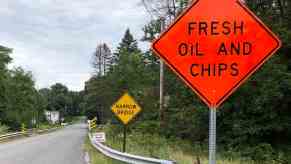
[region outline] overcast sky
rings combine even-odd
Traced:
[[[127,27],[129,27],[138,40],[142,35],[141,27],[148,22],[149,17],[141,4],[140,6],[140,0],[42,0],[2,0],[0,7],[0,18],[1,22],[0,31],[0,45],[6,46],[14,49],[12,56],[14,60],[10,67],[20,66],[28,71],[32,71],[36,82],[37,88],[48,87],[57,82],[65,84],[72,90],[82,90],[84,87],[84,82],[89,79],[92,72],[91,62],[93,53],[95,48],[98,43],[105,42],[114,50],[121,39]],[[143,43],[139,43],[140,47],[145,47]]]

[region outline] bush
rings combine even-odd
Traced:
[[[0,124],[0,134],[4,134],[8,132],[9,127],[5,125]]]
[[[276,160],[277,156],[273,148],[270,144],[266,143],[262,143],[257,145],[256,145],[252,147],[247,148],[242,154],[242,155],[250,158],[260,164],[261,163],[272,163]]]

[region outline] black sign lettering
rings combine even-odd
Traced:
[[[194,36],[207,36],[209,35],[214,36],[223,35],[227,36],[232,35],[244,35],[245,29],[245,23],[242,21],[220,21],[215,20],[211,21],[195,21],[187,23],[187,32],[189,36],[193,35]],[[190,73],[194,78],[201,77],[219,77],[227,75],[234,76],[238,76],[240,71],[239,70],[239,64],[235,62],[231,63],[225,63],[205,63],[201,64],[193,63],[190,67]],[[234,41],[225,40],[227,41],[221,43],[217,45],[217,50],[216,55],[224,57],[227,56],[231,57],[232,56],[244,56],[252,54],[252,43],[245,41],[232,40]],[[199,42],[195,42],[195,37],[193,37],[194,43],[183,42],[179,44],[177,52],[179,56],[203,56],[207,53],[201,51],[202,49],[200,46]],[[215,51],[214,54],[209,53],[209,55],[215,55]]]
[[[252,51],[252,44],[248,42],[241,42],[233,43],[235,42],[230,42],[229,46],[228,44],[227,46],[226,43],[221,43],[218,49],[218,53],[216,54],[221,55],[250,55]]]
[[[239,74],[238,63],[232,63],[231,66],[231,75],[234,76],[238,76]]]
[[[215,20],[208,22],[204,21],[194,22],[189,22],[187,25],[187,31],[188,35],[195,35],[195,34],[200,36],[203,35],[205,36],[210,35],[228,35],[232,34],[237,35],[243,35],[244,33],[245,23],[242,21],[235,21],[231,22],[227,21],[220,21]]]
[[[184,43],[180,43],[178,47],[178,54],[181,56],[202,56],[204,55],[202,51],[198,48],[200,48],[198,43],[190,44]]]
[[[197,64],[192,64],[191,67],[190,72],[193,77],[195,77],[199,75],[199,73],[197,73],[197,69],[194,69],[198,67],[199,69],[199,65]]]
[[[234,63],[228,64],[224,63],[210,64],[199,64],[193,63],[190,68],[190,72],[193,77],[216,77],[216,76],[220,77],[225,75],[238,76],[239,74],[239,67],[238,63]]]

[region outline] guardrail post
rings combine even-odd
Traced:
[[[27,130],[24,123],[22,123],[21,126],[21,130],[22,134],[26,134],[27,132]]]
[[[90,120],[87,121],[88,125],[88,130],[91,131]]]
[[[88,128],[90,132],[92,129],[97,127],[97,119],[95,116],[92,120],[88,120]]]

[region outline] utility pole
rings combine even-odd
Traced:
[[[177,1],[172,0],[168,0],[160,2],[160,0],[151,1],[147,0],[142,0],[143,3],[146,9],[150,14],[151,16],[158,17],[160,21],[161,31],[162,33],[165,29],[167,24],[171,22],[172,20],[172,14],[174,13],[173,17],[175,17],[176,9],[175,2]],[[160,88],[159,112],[160,126],[161,128],[164,127],[165,122],[165,118],[164,99],[164,63],[161,59],[160,62]],[[152,6],[155,4],[162,4],[163,7],[159,8],[161,7],[156,8]],[[172,11],[172,7],[173,9],[175,11]]]
[[[99,76],[102,76],[102,51],[101,53],[102,49],[102,45],[100,45],[99,48]]]
[[[164,105],[164,97],[163,93],[164,85],[164,64],[163,60],[160,59],[160,108],[159,106],[160,110],[160,127],[164,127],[164,107],[163,109]],[[165,18],[161,18],[161,34],[164,31],[165,27]]]
[[[164,100],[164,61],[160,59],[160,127],[163,128],[165,124],[165,117]],[[167,14],[165,16],[161,16],[160,18],[161,24],[161,34],[166,28],[167,24],[169,24],[172,20],[172,18],[171,13],[172,13],[171,9],[170,0],[167,0],[166,3],[167,10]],[[172,6],[174,9],[174,13],[176,12],[175,9],[175,5],[174,0]],[[169,22],[166,22],[167,18],[168,17]],[[175,15],[174,16],[175,18]]]

